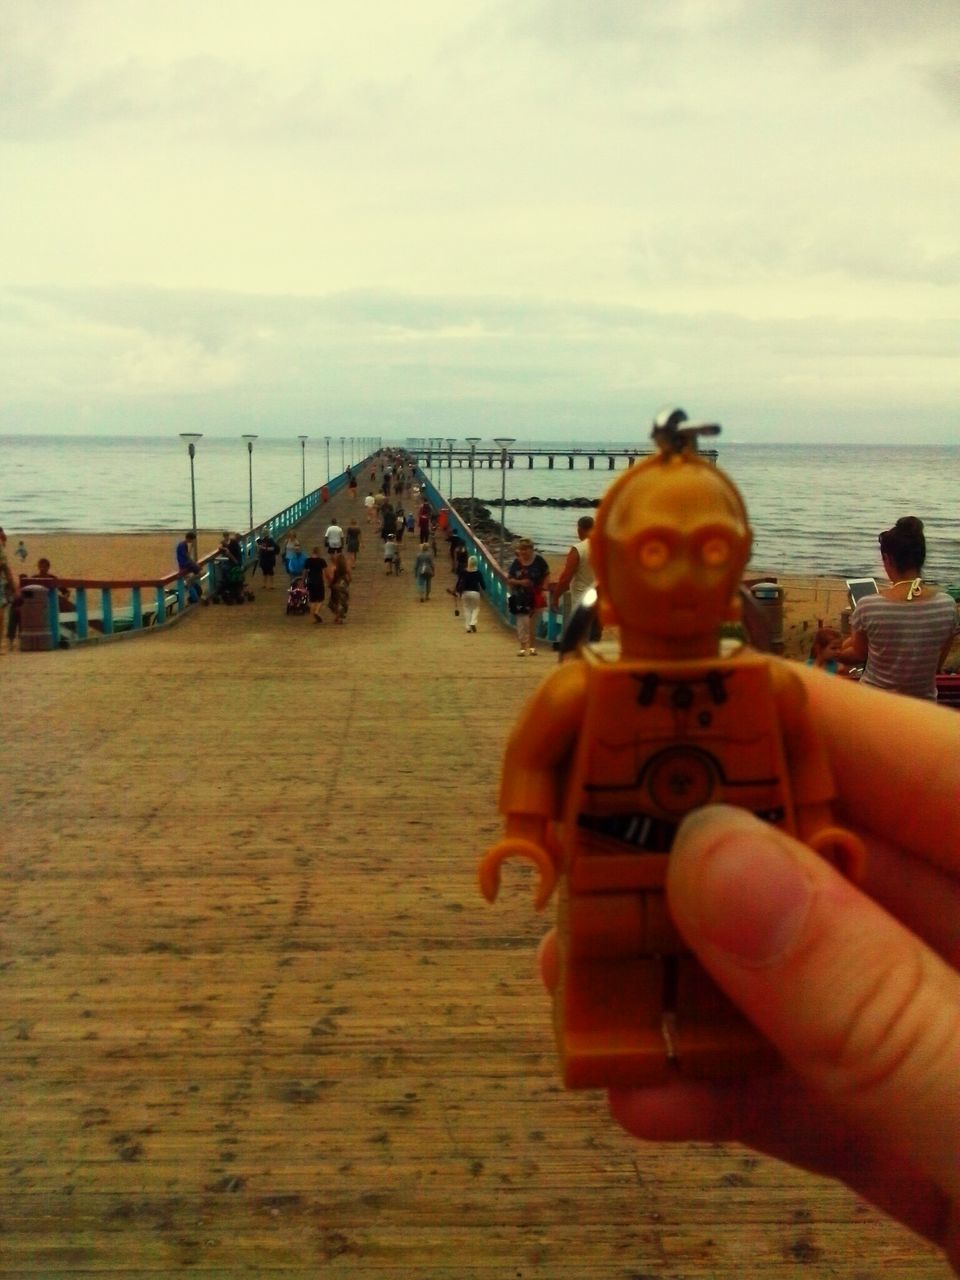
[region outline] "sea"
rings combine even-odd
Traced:
[[[886,445],[730,443],[717,440],[718,464],[732,477],[745,498],[755,535],[752,567],[763,572],[844,577],[883,576],[876,536],[902,515],[918,515],[925,523],[928,544],[927,577],[944,584],[960,582],[960,445],[898,448]],[[16,535],[47,531],[121,532],[187,529],[191,523],[191,475],[187,447],[178,437],[45,436],[0,436],[0,525]],[[198,526],[243,531],[248,527],[251,473],[255,526],[360,460],[351,442],[312,440],[257,438],[251,456],[241,438],[205,436],[196,445],[194,476]],[[591,472],[585,454],[575,454],[575,468],[569,471],[566,456],[586,443],[519,441],[512,446],[516,464],[506,474],[506,498],[598,499],[613,477],[602,458]],[[531,538],[547,553],[564,552],[574,538],[577,516],[590,509],[507,506],[506,526]],[[434,465],[430,477],[446,497],[470,497],[471,471],[454,465],[452,470]],[[477,467],[471,477],[475,496],[499,516],[501,472]],[[529,470],[524,448],[557,449],[553,470],[541,459]],[[591,448],[647,447],[644,442],[592,442]]]

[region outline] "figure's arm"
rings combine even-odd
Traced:
[[[502,862],[511,857],[520,857],[533,861],[541,873],[535,903],[539,911],[548,901],[556,880],[556,860],[548,838],[549,823],[561,814],[562,786],[568,759],[580,727],[586,691],[586,667],[580,660],[562,664],[542,683],[524,709],[508,740],[502,766],[499,807],[505,818],[505,836],[483,856],[479,870],[481,890],[490,902],[497,897]]]
[[[803,682],[787,662],[771,660],[771,679],[780,716],[795,813],[797,837],[836,866],[857,883],[864,873],[865,850],[861,839],[835,823],[833,808],[836,790],[823,734],[812,718]]]

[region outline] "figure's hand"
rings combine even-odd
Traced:
[[[496,899],[499,889],[502,863],[511,858],[521,858],[532,862],[540,873],[534,903],[536,911],[542,910],[548,902],[556,883],[556,863],[546,847],[546,824],[543,819],[516,815],[508,818],[506,836],[489,849],[481,860],[479,868],[479,884],[484,897],[491,903]]]
[[[867,846],[863,887],[849,883],[818,853],[737,809],[702,809],[681,827],[671,856],[667,894],[676,923],[705,968],[779,1050],[786,1066],[774,1076],[721,1086],[693,1081],[611,1093],[612,1114],[633,1134],[649,1140],[740,1141],[802,1167],[840,1178],[881,1208],[944,1249],[960,1274],[960,729],[954,712],[804,671],[810,706],[826,736],[839,791],[837,818]],[[547,981],[556,963],[549,939],[541,953]]]
[[[855,884],[861,884],[865,878],[867,856],[865,843],[852,832],[836,826],[827,826],[806,837],[805,843]]]

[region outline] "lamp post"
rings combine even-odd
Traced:
[[[453,496],[453,488],[452,479],[453,475],[452,464],[452,452],[453,446],[456,442],[456,438],[447,438],[448,450],[448,467],[449,473],[448,496],[448,501],[451,501]]]
[[[329,435],[325,437],[326,451],[326,474],[327,484],[329,484],[330,476],[330,442],[331,438]]]
[[[299,435],[298,438],[301,442],[302,462],[302,497],[305,497],[305,446],[308,436],[306,435]]]
[[[249,486],[248,490],[249,496],[249,523],[248,528],[252,533],[253,527],[253,492],[252,469],[252,462],[253,442],[259,437],[255,434],[244,434],[241,438],[247,442],[248,458]]]
[[[345,436],[340,436],[341,452],[341,472],[344,472],[346,468],[345,459]]]
[[[191,528],[193,532],[197,532],[194,468],[194,461],[196,450],[196,441],[202,438],[202,433],[188,433],[179,433],[181,438],[187,442],[190,465],[191,497],[191,505],[192,521]]]
[[[516,440],[512,437],[497,437],[494,442],[501,447],[501,467],[502,471],[501,500],[500,543],[500,565],[503,569],[504,561],[505,533],[505,507],[506,485],[507,453],[508,446]]]
[[[469,523],[472,527],[474,520],[475,484],[475,460],[476,446],[482,437],[465,437],[466,441],[470,446],[470,477],[471,481],[470,492],[470,516]]]

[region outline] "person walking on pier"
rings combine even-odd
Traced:
[[[336,517],[333,516],[324,536],[324,541],[327,551],[333,556],[342,551],[344,543],[344,532]]]
[[[320,546],[314,546],[310,557],[306,559],[304,569],[311,612],[316,623],[322,623],[321,607],[325,597],[325,574],[327,567],[327,562],[322,556]]]
[[[355,514],[350,519],[345,535],[345,552],[351,571],[355,568],[361,542],[362,531]]]
[[[551,585],[549,593],[553,611],[560,612],[560,597],[569,589],[571,597],[570,612],[571,617],[580,606],[587,591],[595,585],[595,577],[589,555],[589,541],[594,525],[594,517],[585,515],[577,521],[577,541],[570,546],[564,566],[557,581]],[[595,615],[588,638],[593,642],[601,639],[602,629]]]
[[[415,563],[414,568],[420,603],[424,602],[430,598],[432,582],[435,570],[435,559],[431,548],[428,542],[424,541],[421,545]]]
[[[431,528],[431,509],[429,503],[424,500],[419,509],[417,515],[417,528],[420,544],[429,543]]]
[[[273,589],[273,581],[276,562],[279,551],[279,546],[268,530],[264,529],[257,543],[258,558],[265,589]]]
[[[549,565],[541,555],[535,553],[534,543],[529,539],[522,539],[517,543],[516,555],[507,572],[510,591],[510,609],[515,617],[520,656],[535,656],[537,652],[535,644],[539,614],[546,602],[545,589],[549,575]]]
[[[334,615],[334,622],[340,624],[344,623],[349,607],[349,590],[351,579],[350,571],[345,556],[342,552],[338,552],[333,558],[328,579],[330,593],[328,606]]]
[[[283,549],[282,554],[285,570],[290,574],[289,562],[292,555],[301,550],[299,539],[295,533],[291,531],[286,536],[283,543]]]
[[[485,590],[485,584],[482,575],[478,569],[478,562],[476,556],[469,556],[466,562],[466,567],[459,573],[454,594],[462,601],[464,625],[466,633],[476,632],[480,601],[480,592]]]

